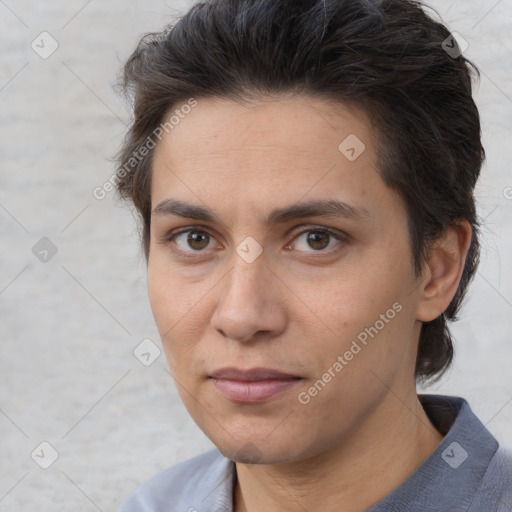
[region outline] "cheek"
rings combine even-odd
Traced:
[[[197,341],[203,336],[206,313],[207,301],[200,299],[204,294],[203,287],[195,287],[181,282],[179,275],[170,272],[166,263],[160,264],[156,257],[148,261],[148,295],[154,319],[158,329],[166,356],[173,375],[177,375],[194,362],[194,351],[197,345]]]
[[[186,313],[192,308],[193,304],[190,294],[190,288],[183,285],[179,274],[176,269],[171,268],[167,258],[157,248],[150,253],[148,264],[148,295],[154,318],[162,335],[168,331],[180,318],[185,317]]]
[[[179,334],[180,328],[180,317],[185,316],[181,310],[183,307],[183,302],[178,299],[183,296],[176,284],[175,280],[171,279],[168,273],[154,256],[148,262],[148,296],[153,316],[159,332],[163,346],[171,368],[175,365],[172,364],[177,346],[177,341],[181,338]]]
[[[314,299],[315,309],[329,332],[328,339],[318,347],[325,357],[330,357],[344,354],[355,340],[361,347],[361,351],[354,359],[377,368],[392,365],[402,358],[405,348],[411,340],[411,330],[414,319],[409,307],[413,301],[407,289],[407,269],[402,276],[397,275],[396,269],[386,269],[383,262],[379,265],[362,265],[360,269],[355,269],[341,277],[335,278],[322,286],[322,293],[318,293]]]
[[[376,291],[378,285],[373,279],[368,279],[368,275],[360,275],[354,273],[342,278],[332,279],[323,289],[313,301],[320,317],[335,335],[339,335],[345,339],[355,335],[369,323],[375,321],[384,305],[386,310],[390,306],[388,296],[384,297]]]

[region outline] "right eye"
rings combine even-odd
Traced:
[[[192,229],[188,228],[172,235],[168,239],[169,243],[175,246],[174,251],[184,253],[188,257],[196,253],[205,253],[207,249],[215,247],[215,238],[209,233],[203,229]]]

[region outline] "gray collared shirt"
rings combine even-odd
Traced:
[[[512,457],[499,449],[497,441],[473,413],[465,400],[455,397],[428,395],[420,395],[421,402],[430,419],[445,437],[428,459],[401,485],[370,508],[366,512],[512,512]],[[137,489],[122,506],[119,512],[233,512],[233,489],[236,477],[235,464],[215,449],[170,468],[157,475]]]

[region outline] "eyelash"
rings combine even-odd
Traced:
[[[172,246],[171,250],[184,258],[197,259],[197,256],[207,252],[206,250],[192,251],[183,251],[177,248],[174,242],[177,237],[183,234],[194,232],[205,234],[215,239],[215,236],[205,227],[199,225],[197,226],[188,226],[166,236],[162,243]],[[335,239],[338,243],[336,247],[326,250],[321,250],[301,251],[301,252],[321,254],[329,254],[339,248],[339,245],[347,241],[348,236],[341,233],[325,227],[309,226],[307,228],[295,234],[292,241],[307,233],[317,233],[326,234]],[[288,247],[292,244],[290,243],[285,246]]]

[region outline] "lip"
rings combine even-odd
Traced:
[[[267,402],[276,397],[297,384],[301,379],[300,377],[279,371],[274,369],[260,368],[255,368],[244,370],[233,368],[225,368],[212,372],[209,377],[215,387],[224,397],[233,402],[246,404]]]
[[[296,379],[300,377],[274,369],[258,367],[244,370],[233,367],[225,367],[227,368],[222,368],[213,372],[209,375],[211,378],[235,380],[240,381],[258,381],[272,379]]]

